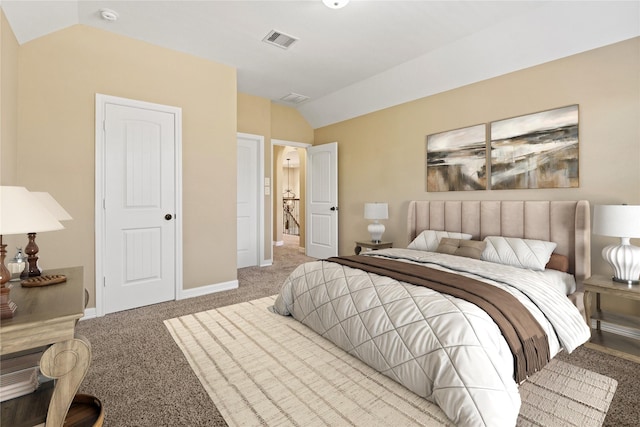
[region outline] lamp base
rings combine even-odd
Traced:
[[[640,285],[640,280],[630,280],[620,279],[616,277],[612,277],[612,279],[614,282],[623,283],[629,285]]]
[[[371,237],[371,241],[374,243],[379,243],[381,242],[382,234],[383,234],[385,230],[385,226],[377,221],[368,225],[368,232],[370,233]]]
[[[602,252],[603,258],[611,265],[614,270],[614,275],[613,280],[617,282],[629,284],[638,284],[640,277],[640,248],[634,246],[629,243],[630,238],[622,238],[622,244],[618,245],[610,245],[604,248]]]
[[[21,279],[26,279],[32,277],[36,277],[41,275],[41,271],[38,265],[38,256],[39,248],[35,241],[36,233],[28,233],[28,239],[29,241],[25,248],[25,253],[27,256],[27,263],[23,271],[20,276]]]
[[[10,279],[11,275],[4,263],[6,255],[6,245],[2,241],[2,235],[0,235],[0,319],[12,318],[17,308],[16,304],[10,300],[10,288],[6,284]]]
[[[0,318],[3,319],[12,318],[17,308],[17,306],[14,302],[10,300],[10,289],[3,285],[0,289]]]

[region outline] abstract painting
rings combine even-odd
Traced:
[[[474,190],[482,190],[487,188],[486,136],[486,124],[481,124],[460,129],[443,132],[427,136],[427,191],[433,192]]]
[[[578,166],[578,104],[565,107],[493,122],[490,125],[491,174],[490,187],[495,190],[504,189],[574,188],[579,186]]]

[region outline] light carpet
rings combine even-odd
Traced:
[[[292,318],[281,316],[268,311],[276,298],[273,296],[171,319],[164,322],[166,326],[214,403],[230,426],[249,425],[298,425],[303,426],[356,425],[453,426],[438,406],[414,394],[399,384],[369,367]],[[522,404],[517,426],[601,426],[617,386],[614,379],[553,359],[543,370],[530,378],[520,389]]]

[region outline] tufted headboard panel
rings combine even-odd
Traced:
[[[590,242],[590,212],[589,201],[581,201],[410,201],[408,211],[408,242],[410,242],[421,232],[428,229],[467,233],[472,235],[474,240],[481,240],[490,235],[494,235],[551,241],[557,243],[556,253],[569,257],[570,271],[576,278],[578,289],[582,290],[582,281],[591,275]]]

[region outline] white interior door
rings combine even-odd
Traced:
[[[259,265],[259,247],[258,224],[259,218],[258,195],[259,146],[255,136],[238,134],[237,141],[237,268]]]
[[[338,169],[337,142],[329,143],[307,148],[307,212],[306,247],[307,255],[316,258],[325,258],[338,255]]]
[[[107,103],[104,108],[104,231],[104,311],[108,313],[176,299],[176,161],[176,115],[170,112],[154,110],[149,108]]]

